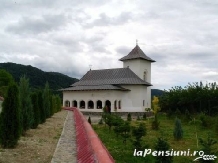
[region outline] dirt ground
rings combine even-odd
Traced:
[[[51,118],[47,119],[45,123],[41,125],[39,125],[37,129],[32,129],[27,131],[27,133],[25,137],[21,137],[16,148],[14,149],[4,149],[0,148],[0,163],[50,163],[56,147],[58,141],[61,134],[64,123],[67,115],[67,111],[62,111],[57,113],[52,116]]]

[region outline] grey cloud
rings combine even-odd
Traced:
[[[117,47],[116,50],[117,53],[122,56],[125,55],[127,55],[131,50],[129,47],[125,46],[119,46],[121,47]]]
[[[17,23],[9,25],[6,29],[6,31],[11,32],[17,34],[36,34],[48,32],[59,29],[61,26],[65,25],[65,24],[67,20],[65,16],[63,15],[44,15],[41,17],[36,18],[26,17],[22,17]]]
[[[122,25],[126,23],[130,20],[131,20],[132,16],[133,15],[129,12],[122,12],[121,14],[116,17],[110,18],[112,17],[107,16],[105,13],[101,13],[99,16],[100,18],[94,20],[93,22],[82,25],[86,28],[91,28],[95,26],[107,26],[112,25],[116,26],[118,25]]]

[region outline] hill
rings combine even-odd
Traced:
[[[26,75],[27,78],[29,78],[30,86],[33,88],[44,88],[44,86],[47,80],[49,83],[50,89],[55,90],[57,90],[61,88],[65,88],[74,83],[78,81],[78,79],[69,77],[69,76],[56,72],[45,72],[35,67],[33,67],[29,65],[28,66],[14,63],[0,63],[0,69],[4,69],[10,73],[13,77],[17,83],[19,83],[20,77],[24,75]]]
[[[165,92],[163,90],[155,89],[151,89],[151,97],[156,96],[160,96]]]

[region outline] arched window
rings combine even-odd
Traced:
[[[85,101],[81,100],[83,101],[80,101],[80,109],[85,109]]]
[[[97,109],[102,109],[102,101],[98,100],[97,103]]]
[[[114,110],[117,110],[117,100],[115,100],[114,103]]]
[[[112,113],[111,112],[111,102],[108,100],[105,101],[106,112]]]
[[[144,81],[147,81],[147,72],[145,70],[143,76]]]
[[[111,107],[111,102],[108,100],[105,101],[105,106]]]
[[[94,109],[94,102],[90,100],[89,102],[88,100],[88,109]]]
[[[73,107],[77,107],[77,101],[75,99],[73,102],[72,100],[72,105]]]
[[[65,102],[65,107],[70,107],[70,102],[71,101],[67,100]]]
[[[119,100],[118,103],[118,108],[121,109],[121,100]]]

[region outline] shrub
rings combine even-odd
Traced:
[[[131,114],[129,112],[127,116],[127,121],[131,121],[132,119]]]
[[[24,76],[20,78],[19,87],[19,96],[21,111],[21,116],[22,130],[22,134],[25,134],[26,131],[31,128],[34,120],[33,113],[33,107],[30,94],[29,81],[25,76]]]
[[[137,119],[138,120],[140,120],[140,116],[138,114]]]
[[[43,96],[42,98],[43,94],[41,90],[40,91],[39,90],[37,94],[38,98],[39,112],[40,120],[40,124],[44,123],[46,120],[46,115],[45,110],[43,106]]]
[[[181,117],[182,114],[181,111],[177,108],[175,112],[176,117],[182,118]]]
[[[18,88],[16,84],[10,84],[7,92],[6,97],[3,103],[3,107],[1,115],[0,124],[0,132],[1,130],[0,138],[0,142],[2,147],[5,148],[14,148],[17,144],[19,138],[21,134],[21,130],[22,126],[20,119],[20,114],[19,97],[19,93]]]
[[[45,87],[43,91],[43,96],[42,94],[43,98],[43,109],[45,110],[45,114],[46,118],[47,118],[51,117],[50,106],[50,97],[49,86],[48,82],[46,82]]]
[[[185,112],[185,120],[188,122],[192,119],[191,116],[190,112],[186,109]]]
[[[154,147],[155,150],[158,151],[168,151],[170,150],[170,146],[168,142],[166,142],[168,141],[162,138],[158,138],[158,139]],[[160,156],[156,156],[155,158],[155,160],[156,158],[155,163],[172,163],[173,161],[173,157],[171,156],[166,156],[158,155]]]
[[[173,112],[171,108],[167,111],[167,117],[170,118],[173,116]]]
[[[35,127],[36,129],[40,121],[39,111],[38,98],[37,93],[33,93],[31,96],[31,98],[33,106],[33,111],[34,115],[33,113],[34,117],[33,115],[34,118],[33,123],[31,128],[35,129]]]
[[[181,120],[177,118],[176,117],[174,130],[173,134],[175,139],[178,140],[182,139],[183,137],[183,131],[181,123]]]
[[[218,153],[218,151],[215,150],[217,149],[213,146],[217,144],[217,141],[211,138],[209,134],[206,140],[204,140],[201,138],[199,138],[199,143],[200,143],[202,147],[201,150],[204,151],[204,155],[215,155],[215,157]],[[200,159],[199,162],[202,163],[214,163],[217,161],[213,160],[208,160]]]
[[[91,117],[89,115],[88,121],[91,126]]]
[[[137,127],[133,127],[132,134],[135,138],[135,141],[133,141],[133,145],[134,145],[136,149],[141,149],[142,147],[141,142],[141,138],[146,135],[146,130],[147,132],[146,127],[144,123],[139,123],[141,124]]]
[[[103,123],[103,119],[101,118],[98,123],[100,125],[104,124]]]
[[[218,135],[218,118],[217,118],[215,126],[215,130]]]
[[[156,114],[154,120],[152,123],[152,129],[157,130],[159,129],[160,121],[159,123],[158,119]]]
[[[123,143],[125,143],[126,145],[127,138],[131,137],[130,136],[130,131],[131,129],[130,124],[127,120],[126,123],[124,120],[122,123],[114,128],[114,130],[117,135],[121,135],[121,136],[123,139]]]
[[[143,120],[146,120],[147,118],[147,116],[145,112],[143,115]]]
[[[201,126],[204,128],[210,128],[213,126],[210,124],[215,124],[213,123],[213,119],[212,118],[208,116],[203,113],[201,113],[199,118],[201,122]]]

